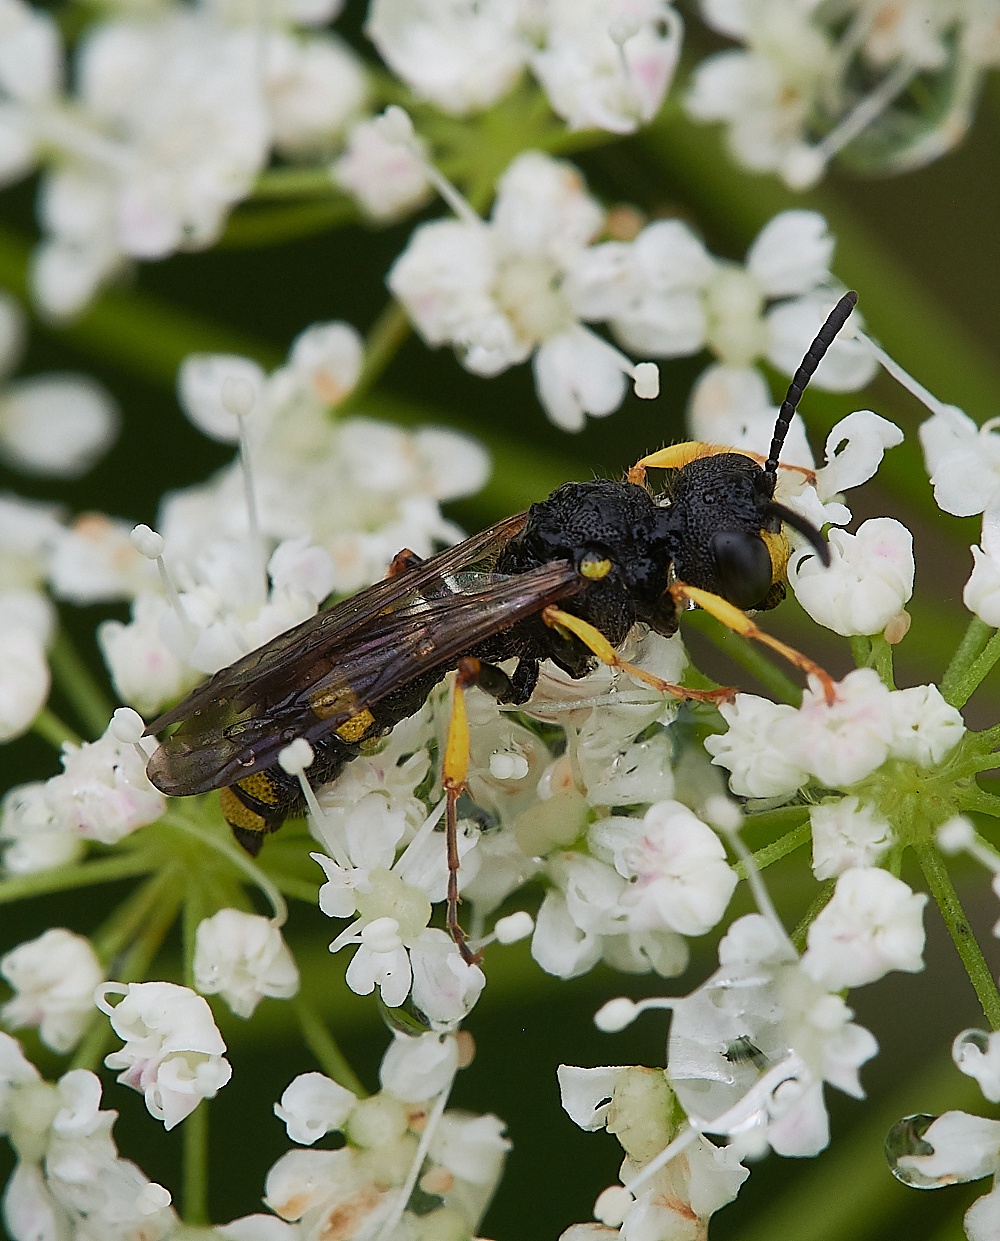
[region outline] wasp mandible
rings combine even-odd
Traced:
[[[194,795],[220,789],[222,810],[239,844],[256,857],[267,835],[304,808],[298,779],[281,768],[278,755],[297,737],[307,740],[315,753],[310,775],[314,783],[330,782],[363,749],[420,708],[435,684],[457,668],[451,724],[443,762],[449,871],[447,924],[466,960],[473,959],[458,921],[456,803],[468,772],[468,739],[462,692],[474,683],[503,703],[524,704],[534,691],[542,660],[549,659],[573,678],[583,677],[599,659],[680,698],[718,700],[733,691],[698,691],[669,684],[625,662],[617,651],[636,622],[670,637],[685,607],[700,605],[736,631],[765,643],[820,680],[832,699],[832,681],[814,662],[761,631],[743,610],[769,610],[783,599],[788,549],[782,525],[797,529],[829,565],[827,543],[811,523],[774,500],[779,456],[799,399],[815,369],[857,303],[857,293],[848,292],[832,311],[796,372],[779,410],[768,457],[701,443],[678,444],[647,456],[629,471],[627,480],[563,484],[544,501],[425,561],[405,549],[395,558],[386,579],[298,625],[224,669],[147,727],[147,735],[178,725],[151,757],[147,770],[151,783],[170,796]],[[671,470],[666,490],[654,496],[644,481],[651,466]],[[497,665],[517,660],[510,676]]]

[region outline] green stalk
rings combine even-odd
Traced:
[[[69,700],[91,738],[95,739],[104,733],[112,716],[114,707],[79,654],[65,630],[60,628],[49,654],[49,661],[55,682]]]
[[[940,691],[947,702],[952,703],[952,695],[975,661],[981,655],[994,630],[976,616],[972,616],[965,633],[948,666],[940,683]]]
[[[758,829],[785,828],[796,827],[808,818],[809,809],[808,805],[796,804],[759,812],[752,812],[745,815],[743,825],[744,832]]]
[[[147,873],[156,869],[156,862],[145,852],[135,850],[88,862],[67,865],[0,881],[0,905],[53,893],[117,880]]]
[[[341,197],[328,197],[317,201],[310,201],[269,208],[252,208],[237,211],[230,219],[225,232],[219,240],[216,248],[231,249],[264,247],[313,236],[357,222],[359,212],[351,200]]]
[[[176,880],[174,869],[170,867],[153,875],[131,893],[110,915],[91,937],[91,941],[98,958],[110,968],[118,954],[140,934],[144,925],[163,898],[165,892]]]
[[[294,1007],[304,1040],[325,1073],[333,1080],[361,1098],[367,1097],[367,1092],[317,1012],[300,994],[294,1001]]]
[[[182,1216],[184,1223],[190,1227],[204,1227],[209,1225],[208,1204],[208,1100],[202,1099],[198,1106],[183,1122],[183,1203]]]
[[[985,1015],[992,1029],[1000,1029],[1000,999],[994,979],[966,917],[939,850],[932,842],[916,842],[913,846],[928,884],[976,993]]]
[[[758,870],[762,870],[773,864],[811,840],[811,825],[808,821],[801,824],[776,841],[755,852],[752,856]],[[735,862],[734,869],[741,879],[747,878],[744,862]]]
[[[829,902],[834,893],[836,885],[836,879],[832,878],[825,881],[820,891],[792,933],[791,938],[793,945],[800,954],[805,948],[809,928]]]
[[[268,868],[267,873],[279,889],[285,896],[313,905],[317,904],[320,884],[278,872]]]
[[[1000,631],[996,631],[988,642],[980,655],[976,658],[960,677],[956,678],[948,695],[944,695],[947,703],[960,709],[985,678],[1000,657]]]
[[[337,408],[338,416],[351,411],[360,403],[377,381],[410,334],[410,324],[402,305],[393,299],[387,304],[370,329],[366,337],[363,366],[357,383],[349,395]]]
[[[31,724],[31,730],[40,736],[57,750],[61,752],[63,744],[81,745],[83,740],[47,707],[43,707]]]
[[[702,632],[712,643],[760,681],[775,698],[794,706],[800,706],[803,691],[766,657],[754,643],[729,629],[714,617],[700,610],[683,613],[683,621]]]
[[[329,196],[338,192],[331,178],[328,164],[317,168],[306,168],[292,167],[269,169],[260,174],[254,187],[252,198],[257,199],[276,199],[310,196]]]

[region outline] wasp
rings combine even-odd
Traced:
[[[599,659],[680,698],[720,700],[733,690],[697,691],[669,684],[625,662],[617,651],[637,622],[670,637],[686,607],[701,606],[738,632],[764,642],[822,681],[831,698],[831,679],[812,661],[761,631],[744,611],[773,609],[782,599],[789,550],[782,526],[797,529],[829,565],[827,542],[810,523],[774,500],[778,460],[795,408],[812,373],[857,303],[852,291],[834,308],[797,371],[779,411],[767,459],[698,442],[676,445],[642,459],[623,480],[563,484],[545,500],[426,560],[405,549],[395,557],[386,579],[311,618],[225,668],[146,728],[147,736],[177,725],[149,760],[148,777],[163,793],[178,796],[221,790],[221,808],[238,842],[255,857],[267,836],[304,808],[299,781],[279,765],[279,754],[295,739],[304,738],[312,748],[311,782],[325,784],[399,722],[419,710],[433,687],[450,671],[458,669],[441,778],[448,798],[448,925],[466,959],[472,960],[458,922],[456,801],[464,786],[469,753],[462,692],[475,683],[503,703],[525,704],[535,688],[541,662],[548,658],[573,678],[583,677]],[[654,466],[670,470],[666,490],[656,495],[646,486],[645,471]],[[510,676],[498,665],[517,660]]]

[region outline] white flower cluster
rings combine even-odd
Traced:
[[[197,929],[193,965],[195,985],[201,994],[220,994],[236,1015],[248,1020],[263,997],[286,999],[298,994],[299,972],[294,958],[277,927],[264,917],[224,907],[211,917],[202,920]]]
[[[887,818],[891,808],[879,808],[877,787],[863,784],[890,758],[927,770],[939,765],[960,741],[966,729],[960,712],[947,704],[934,684],[890,692],[871,668],[852,671],[837,687],[835,704],[829,706],[815,683],[806,692],[799,710],[745,693],[719,708],[729,727],[726,733],[709,737],[705,744],[715,763],[730,770],[730,788],[741,797],[785,799],[813,779],[823,789],[840,789],[858,795],[815,806],[809,811],[814,833],[813,865],[818,878],[830,878],[853,866],[875,864],[895,840]]]
[[[366,31],[387,63],[415,94],[448,113],[463,114],[488,108],[510,91],[528,66],[543,87],[552,108],[573,129],[600,128],[617,134],[629,134],[655,116],[669,88],[680,53],[683,29],[680,17],[665,0],[475,0],[371,0]]]
[[[0,1009],[0,1018],[12,1029],[36,1026],[43,1044],[59,1054],[66,1054],[78,1043],[94,1013],[94,990],[104,980],[104,971],[88,939],[61,928],[51,928],[35,939],[21,944],[0,959],[0,971],[15,993]]]
[[[880,0],[851,0],[834,8],[788,0],[700,0],[702,18],[718,32],[739,42],[743,47],[715,53],[696,66],[684,106],[695,120],[725,122],[732,156],[751,170],[776,172],[793,189],[805,189],[819,181],[829,161],[839,154],[852,166],[867,171],[902,171],[928,164],[960,141],[970,122],[985,70],[1000,63],[1000,35],[994,6],[975,0],[898,0],[889,6]],[[923,107],[920,101],[942,91],[948,104]]]
[[[707,1217],[735,1196],[748,1173],[739,1161],[774,1150],[782,1155],[813,1156],[829,1143],[829,1122],[822,1095],[825,1081],[860,1099],[864,1096],[857,1071],[879,1050],[873,1035],[854,1023],[840,990],[879,979],[892,968],[915,972],[923,968],[923,908],[928,898],[878,868],[858,868],[842,874],[832,899],[810,928],[807,951],[798,959],[782,929],[770,918],[756,913],[736,920],[719,944],[719,970],[689,996],[679,1000],[611,1001],[596,1015],[597,1026],[610,1032],[624,1028],[643,1008],[670,1008],[672,1013],[665,1074],[643,1068],[559,1068],[563,1107],[583,1129],[609,1128],[627,1149],[620,1180],[597,1199],[595,1217],[625,1237],[667,1236],[693,1213],[707,1228]],[[603,1232],[594,1225],[576,1225],[563,1234],[562,1241],[574,1241]],[[705,1132],[729,1140],[721,1147],[704,1139]],[[677,1124],[678,1103],[688,1118],[685,1126]]]
[[[157,259],[178,250],[210,246],[221,234],[229,209],[249,192],[273,149],[290,158],[323,154],[339,145],[346,124],[362,110],[368,86],[359,58],[331,33],[310,28],[325,25],[338,10],[336,0],[275,5],[264,14],[242,0],[208,0],[198,5],[167,3],[140,10],[124,3],[114,5],[78,41],[73,68],[74,92],[64,91],[63,39],[52,16],[19,0],[3,0],[0,16],[0,182],[10,183],[43,163],[39,208],[44,238],[33,259],[32,290],[44,313],[57,317],[75,314],[130,258]]]
[[[417,1215],[410,1199],[415,1189],[420,1191],[420,1237],[441,1238],[472,1235],[499,1181],[510,1142],[503,1137],[504,1125],[496,1116],[443,1110],[461,1055],[456,1038],[431,1035],[415,1038],[399,1034],[384,1057],[380,1074],[383,1089],[363,1100],[318,1072],[304,1074],[293,1080],[274,1109],[293,1141],[310,1146],[329,1131],[341,1131],[347,1142],[337,1150],[289,1151],[268,1172],[264,1201],[280,1218],[295,1223],[300,1237],[328,1236],[347,1218],[353,1223],[352,1236],[411,1235]]]
[[[631,241],[597,241],[605,221],[604,212],[586,190],[575,168],[538,152],[523,152],[499,179],[491,219],[484,223],[458,199],[459,217],[420,225],[390,271],[388,283],[429,345],[453,344],[467,370],[489,377],[532,357],[537,394],[550,419],[565,430],[580,431],[587,416],[604,417],[619,407],[626,392],[626,375],[633,375],[639,396],[656,396],[640,363],[639,368],[583,324],[605,321],[619,342],[632,353],[659,358],[688,356],[710,347],[720,361],[702,374],[693,394],[689,420],[697,438],[767,451],[775,417],[765,380],[752,364],[761,357],[792,375],[838,296],[829,268],[835,243],[821,214],[797,209],[780,213],[760,232],[742,266],[712,257],[690,226],[679,220],[654,220]],[[862,388],[877,371],[877,362],[864,344],[848,334],[835,341],[818,368],[814,384],[832,391]],[[785,457],[797,464],[813,465],[801,421],[797,420]]]
[[[24,1057],[16,1040],[0,1033],[0,1131],[8,1137],[19,1159],[3,1196],[3,1220],[11,1241],[35,1241],[39,1238],[140,1235],[152,1241],[163,1241],[180,1226],[167,1189],[149,1180],[135,1164],[120,1157],[110,1132],[118,1112],[100,1110],[102,1089],[99,1078],[88,1070],[70,1070],[53,1085],[42,1081],[35,1068]]]

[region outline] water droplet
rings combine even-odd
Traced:
[[[989,1052],[989,1034],[984,1031],[970,1028],[955,1038],[953,1046],[953,1058],[957,1061],[961,1059],[961,1052],[964,1047],[971,1046],[984,1055]]]
[[[940,1180],[926,1175],[912,1166],[898,1166],[902,1158],[917,1156],[930,1156],[934,1154],[934,1147],[922,1139],[924,1135],[938,1117],[926,1114],[915,1114],[904,1118],[891,1128],[885,1140],[885,1154],[890,1171],[902,1183],[914,1188],[935,1189],[954,1182],[953,1177],[948,1180]]]

